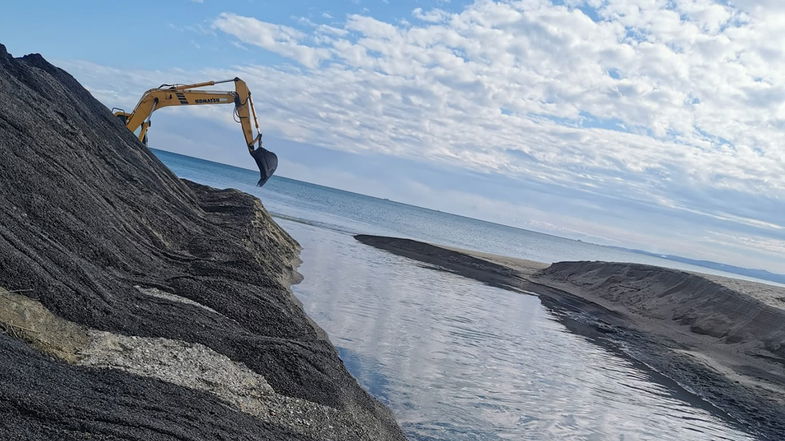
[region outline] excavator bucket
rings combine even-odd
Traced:
[[[260,179],[257,184],[259,187],[263,186],[276,170],[278,163],[278,159],[276,154],[260,146],[250,153],[254,159],[260,171]]]

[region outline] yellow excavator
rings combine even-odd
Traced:
[[[262,137],[251,95],[246,83],[238,77],[230,80],[205,82],[185,85],[173,84],[165,84],[145,92],[131,113],[116,108],[112,109],[116,117],[120,118],[127,128],[137,135],[138,139],[147,145],[147,133],[150,127],[152,113],[159,108],[170,106],[224,104],[234,104],[234,117],[241,125],[249,153],[254,159],[260,171],[261,178],[256,185],[263,186],[276,170],[278,161],[277,156],[262,146]],[[234,82],[235,91],[195,90],[201,88],[229,82]],[[255,132],[251,122],[252,118],[255,125]]]

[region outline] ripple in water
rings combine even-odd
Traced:
[[[684,400],[676,390],[665,386],[646,370],[566,330],[534,297],[497,289],[457,276],[424,268],[413,262],[357,243],[348,232],[401,236],[541,261],[572,260],[601,260],[639,262],[715,273],[679,263],[423,209],[287,179],[273,178],[262,191],[254,186],[258,173],[156,150],[156,154],[180,176],[220,188],[233,187],[260,196],[266,206],[278,215],[278,221],[304,246],[302,272],[306,279],[294,289],[309,314],[328,332],[349,370],[367,390],[391,407],[410,439],[454,441],[473,440],[658,440],[751,439],[701,407]]]
[[[368,391],[390,406],[409,437],[414,440],[610,440],[654,439],[659,440],[752,439],[709,412],[680,399],[672,389],[655,382],[649,372],[565,329],[540,303],[538,298],[490,287],[459,276],[425,268],[412,261],[362,245],[348,234],[280,219],[280,223],[303,245],[301,272],[306,279],[294,289],[309,314],[328,332],[349,370]]]

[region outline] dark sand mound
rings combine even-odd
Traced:
[[[728,344],[748,344],[747,351],[771,358],[780,358],[785,365],[785,310],[770,306],[750,296],[728,288],[699,275],[647,265],[623,263],[593,262],[559,262],[542,271],[539,276],[555,282],[567,282],[586,294],[590,294],[630,313],[662,320],[671,320],[679,325],[686,326],[694,333],[714,337]]]
[[[4,323],[0,339],[0,439],[138,439],[153,440],[276,439],[307,439],[338,436],[342,439],[403,439],[389,412],[362,390],[344,368],[333,346],[307,317],[288,290],[297,262],[298,244],[273,222],[258,200],[235,190],[221,191],[177,179],[72,77],[35,54],[15,59],[0,47],[0,287],[37,301],[57,317],[92,332],[108,331],[115,335],[183,342],[205,353],[221,355],[263,377],[281,400],[290,397],[306,409],[339,410],[341,420],[278,419],[278,423],[264,422],[227,404],[215,395],[143,376],[125,372],[123,367],[87,368],[36,350],[16,337],[36,343],[35,317],[16,314],[31,323]]]
[[[437,266],[441,269],[476,279],[488,284],[504,288],[510,284],[510,280],[519,278],[517,273],[514,269],[457,251],[434,245],[409,239],[360,234],[354,236],[359,242],[385,250],[397,255],[406,257]]]

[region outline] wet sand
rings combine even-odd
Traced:
[[[436,270],[447,271],[505,289],[539,296],[542,302],[569,329],[644,365],[667,379],[731,422],[762,439],[785,439],[785,288],[759,283],[638,264],[603,262],[561,262],[550,265],[545,263],[441,246],[400,238],[358,235],[358,241],[420,262]]]

